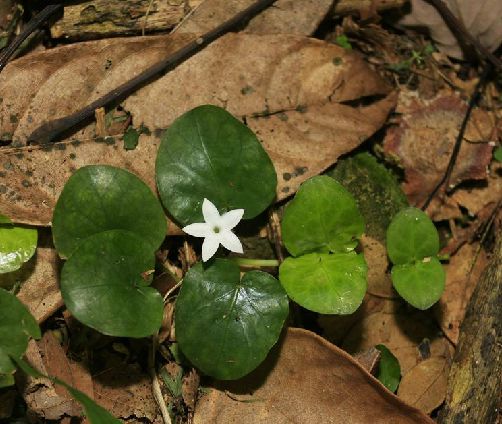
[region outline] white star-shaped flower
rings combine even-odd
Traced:
[[[205,262],[211,258],[216,252],[220,244],[230,251],[237,253],[243,253],[242,244],[236,235],[231,231],[241,220],[244,213],[244,209],[237,209],[229,211],[221,215],[216,207],[212,202],[205,198],[202,207],[202,211],[205,223],[194,223],[181,228],[184,232],[192,236],[199,237],[204,237],[202,248],[202,260]]]

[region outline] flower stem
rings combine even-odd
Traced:
[[[246,267],[277,267],[281,264],[278,260],[272,259],[261,259],[241,258],[233,258],[231,259],[239,265],[239,266]]]

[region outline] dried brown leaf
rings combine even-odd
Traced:
[[[226,108],[234,115],[242,118],[257,133],[274,162],[279,178],[277,198],[282,199],[294,193],[303,180],[321,172],[336,161],[339,156],[350,151],[381,127],[396,101],[392,95],[362,107],[341,104],[347,101],[389,93],[388,86],[360,57],[341,48],[321,41],[298,36],[273,35],[230,34],[223,37],[163,77],[139,91],[124,102],[124,108],[131,113],[136,124],[142,123],[152,131],[152,136],[143,135],[137,148],[126,152],[115,139],[104,140],[95,138],[95,126],[89,125],[70,140],[43,148],[39,146],[0,150],[0,197],[2,212],[17,222],[45,225],[50,223],[55,202],[65,182],[77,168],[89,164],[107,164],[124,167],[136,173],[154,189],[154,163],[160,135],[177,116],[200,104],[215,104]],[[41,123],[70,113],[127,80],[149,65],[159,60],[187,41],[188,35],[175,34],[170,37],[151,37],[105,40],[58,48],[47,53],[35,54],[19,59],[8,66],[0,76],[0,126],[7,124],[18,144],[25,142],[28,135]]]
[[[433,357],[421,362],[404,375],[400,383],[398,390],[398,397],[409,404],[414,406],[425,413],[429,414],[436,408],[443,403],[446,395],[448,373],[449,369],[448,360],[444,357]]]
[[[311,332],[300,329],[289,329],[282,342],[259,368],[243,379],[232,382],[217,383],[212,391],[198,402],[194,419],[194,424],[227,423],[252,424],[269,423],[333,424],[344,423],[383,423],[387,424],[424,423],[433,423],[429,418],[402,402],[387,390],[358,364],[350,355]]]
[[[399,361],[403,375],[423,359],[419,347],[424,339],[429,340],[431,356],[445,356],[449,349],[449,343],[445,338],[438,335],[436,324],[427,314],[419,311],[413,312],[402,308],[400,302],[385,300],[385,307],[382,311],[363,316],[351,329],[341,344],[342,348],[348,352],[354,354],[382,343],[396,356]]]
[[[394,298],[398,297],[393,288],[391,279],[388,271],[389,267],[389,264],[386,247],[380,241],[366,235],[361,238],[361,243],[365,260],[368,266],[368,272],[367,277],[368,287],[367,292],[375,296],[387,298]]]
[[[157,407],[152,391],[150,378],[147,374],[143,372],[138,364],[132,364],[124,363],[122,359],[115,355],[108,355],[107,362],[104,367],[104,371],[95,376],[94,381],[94,392],[96,402],[109,411],[113,416],[121,418],[130,418],[134,417],[138,420],[132,422],[154,422],[158,414]]]
[[[499,0],[444,0],[446,4],[457,18],[462,22],[469,33],[490,51],[497,49],[500,45],[502,41],[502,27],[501,23],[502,9],[502,2]],[[425,0],[411,0],[412,6],[412,11],[400,21],[402,24],[410,26],[419,26],[428,28],[433,39],[440,50],[449,55],[460,59],[463,58],[463,53],[455,37],[434,6]]]
[[[251,20],[244,31],[256,34],[269,34],[282,33],[302,35],[311,35],[330,10],[333,4],[333,0],[277,0],[273,5]],[[255,0],[205,0],[195,11],[192,16],[180,25],[176,31],[201,35],[218,25],[229,19],[255,2]]]
[[[404,169],[406,181],[403,188],[411,204],[420,208],[445,173],[466,108],[466,104],[455,96],[442,96],[430,101],[416,100],[402,109],[404,112],[399,126],[391,129],[385,138],[384,147],[387,155],[396,159]],[[493,126],[484,110],[475,109],[473,113],[451,176],[450,184],[455,186],[466,180],[484,180],[487,176],[486,169],[491,160],[492,147],[487,143],[491,140]],[[445,206],[436,198],[427,209],[433,219],[447,219],[458,216],[459,211],[455,202],[450,201]]]
[[[483,249],[479,250],[479,244],[464,244],[456,254],[451,257],[446,269],[446,281],[445,290],[439,302],[435,307],[435,314],[441,328],[451,341],[456,343],[458,340],[460,326],[464,316],[467,305],[481,275],[488,262],[487,255]]]

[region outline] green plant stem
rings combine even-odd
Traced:
[[[239,266],[246,267],[277,267],[281,264],[278,260],[272,259],[260,259],[240,258],[232,258],[231,260],[235,261]]]

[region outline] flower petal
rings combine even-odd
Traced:
[[[226,212],[222,215],[220,220],[222,228],[230,230],[234,228],[240,221],[241,220],[244,213],[244,209],[237,209]]]
[[[182,231],[192,236],[199,237],[207,237],[214,234],[214,233],[211,226],[205,223],[193,223],[182,228]]]
[[[209,260],[216,252],[219,246],[219,238],[213,235],[205,238],[202,247],[202,260],[205,262]]]
[[[212,227],[221,225],[220,224],[220,215],[218,210],[214,204],[209,200],[205,198],[204,199],[202,207],[202,211],[204,218],[205,222],[211,226]]]
[[[219,235],[219,242],[227,249],[235,253],[243,253],[243,248],[241,243],[238,237],[234,233],[229,230],[223,230]]]

